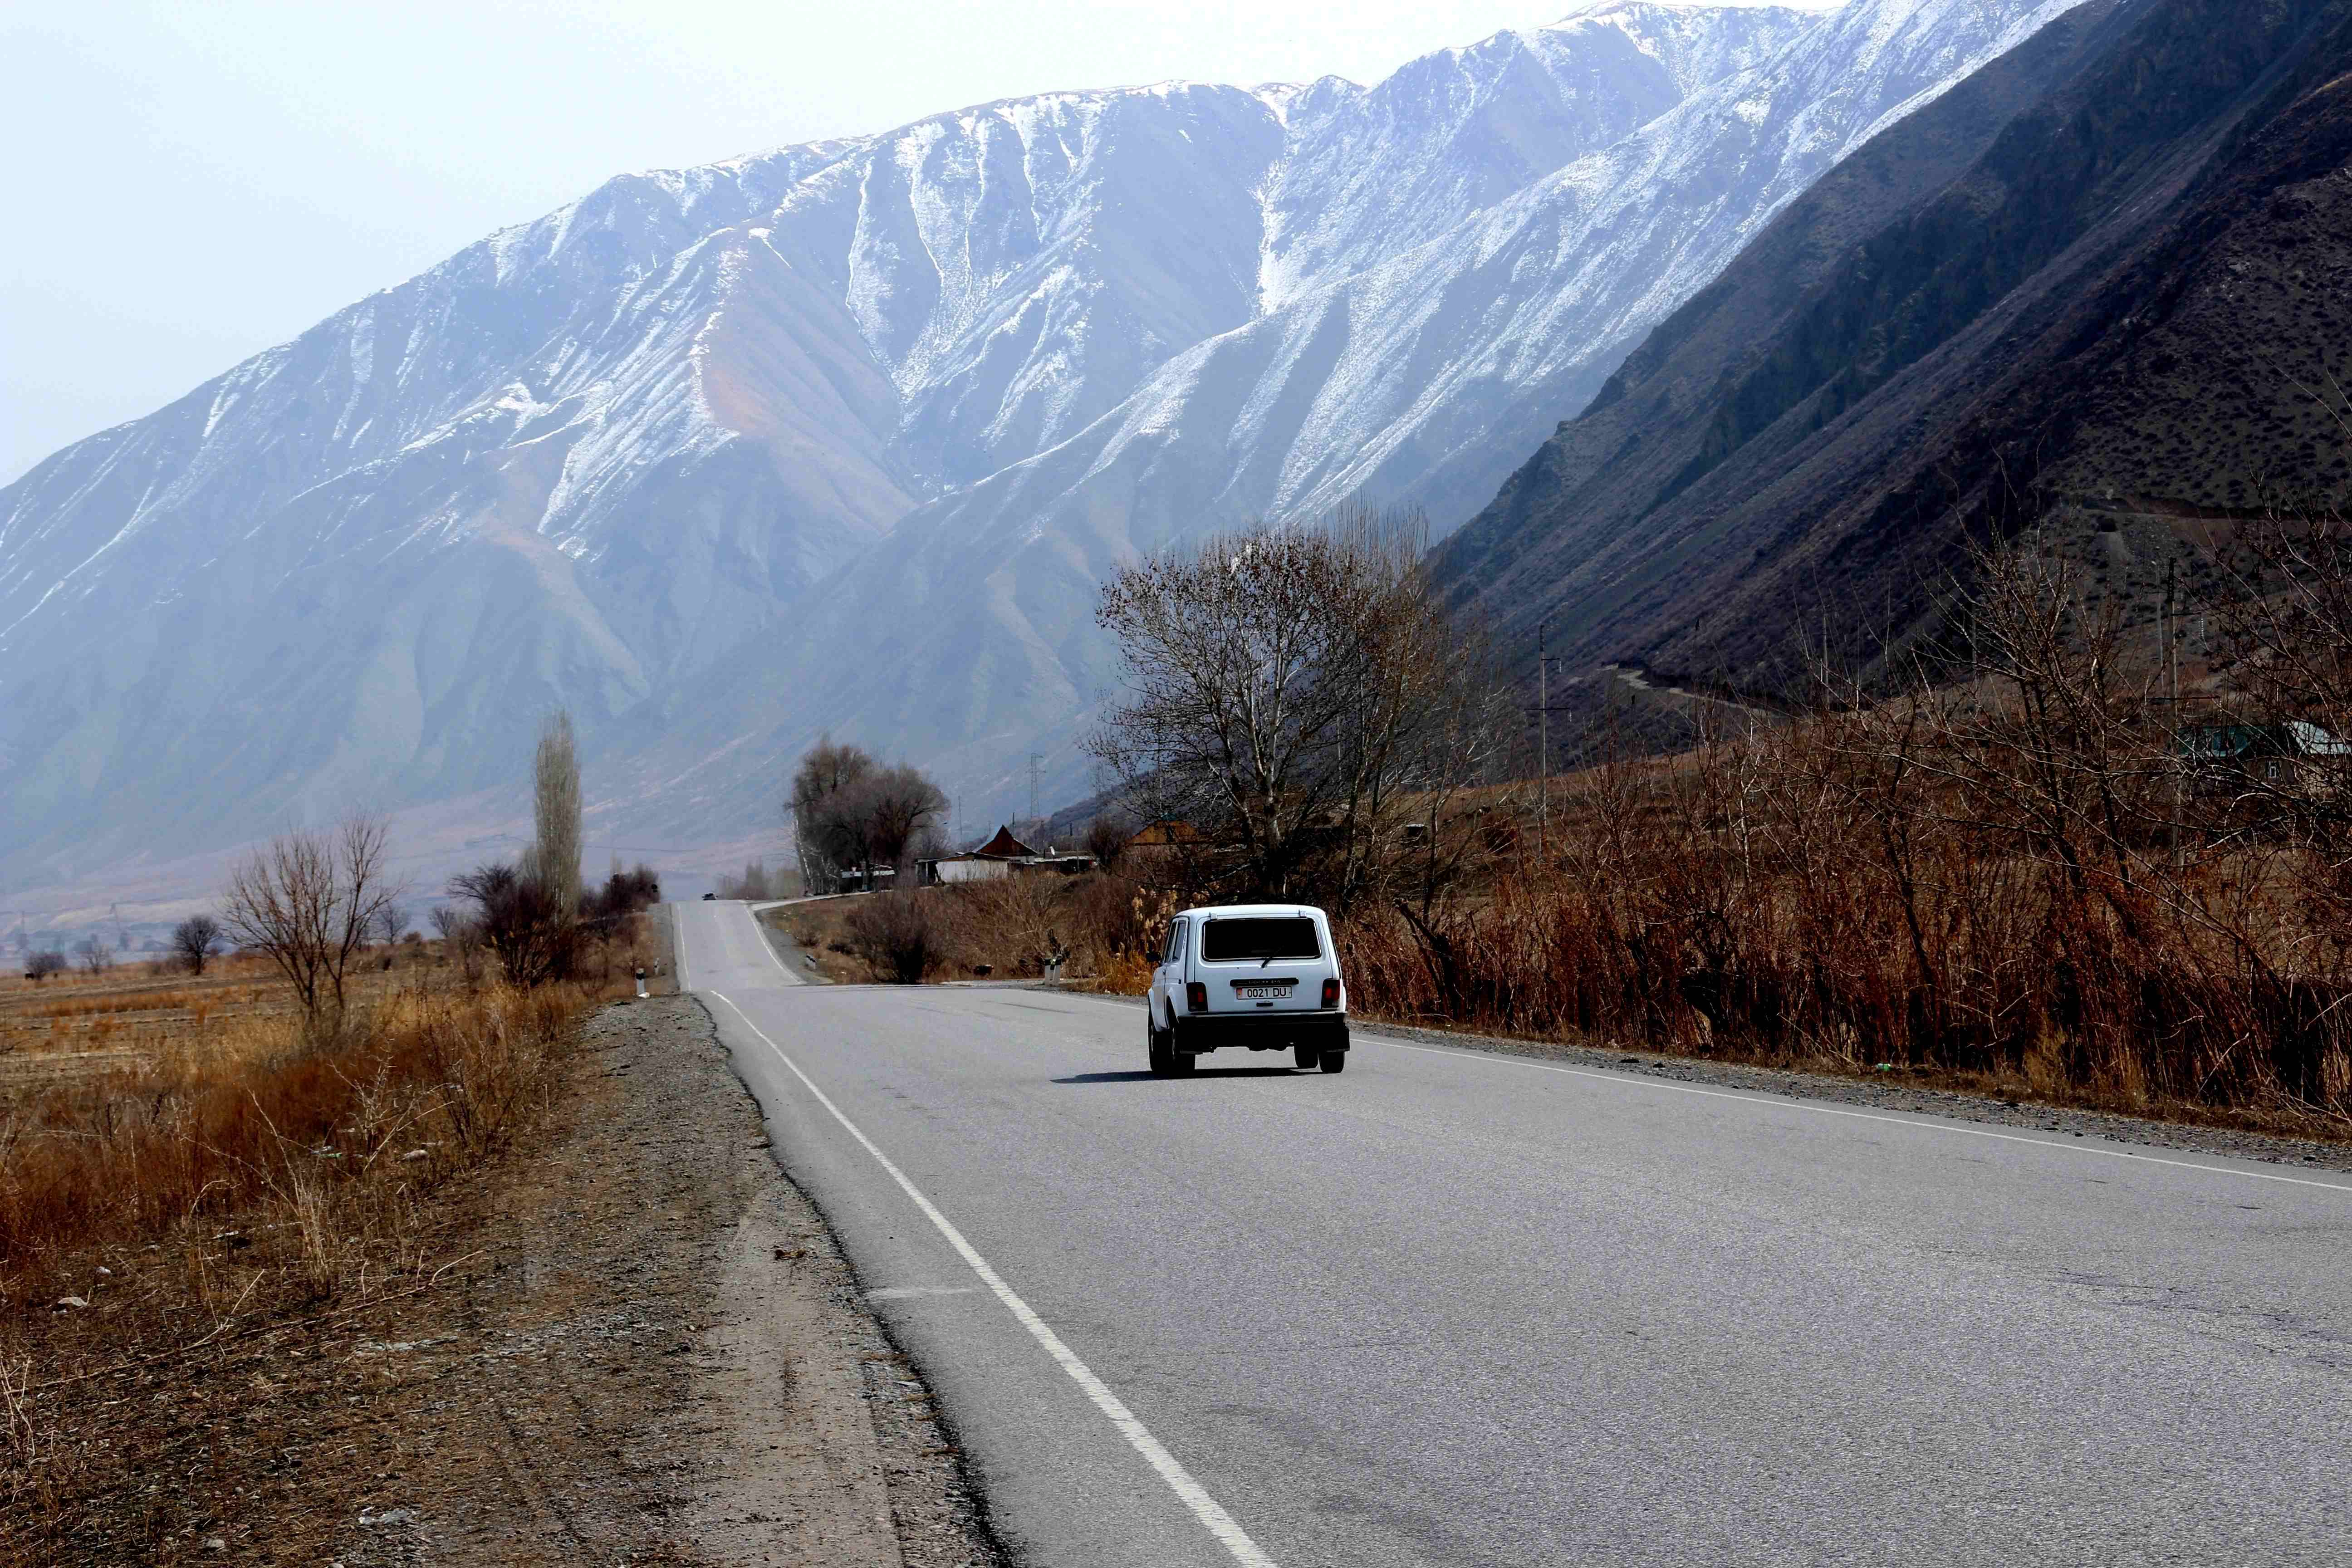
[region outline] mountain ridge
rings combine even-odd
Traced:
[[[1797,245],[1838,182],[1824,184],[1633,357],[1595,405],[1556,433],[1446,552],[1443,568],[1455,594],[1519,627],[1543,610],[1565,617],[1569,658],[1643,663],[1668,679],[1767,690],[1793,679],[1797,624],[1820,641],[1827,605],[1871,605],[1874,614],[1831,651],[1865,663],[1928,626],[1935,590],[1970,538],[2004,537],[2093,491],[2243,483],[2249,450],[2279,475],[2310,470],[2293,443],[2261,437],[2274,423],[2307,443],[2325,411],[2282,406],[2273,391],[2236,395],[2251,414],[2191,456],[2166,457],[2143,430],[2129,467],[2084,468],[2084,411],[2144,382],[2104,343],[2145,331],[2154,300],[2183,280],[2157,281],[2173,226],[2193,221],[2209,183],[2228,174],[2236,139],[2259,133],[2300,79],[2352,64],[2330,0],[2244,7],[2203,0],[2149,0],[2076,13],[2077,72],[2011,122],[1977,163],[1830,258],[1808,298],[1772,321],[1760,303],[1775,257]],[[2175,386],[2171,420],[2193,426],[2217,387],[2210,367],[2248,353],[2320,367],[2347,328],[2315,285],[2294,305],[2305,330],[2284,335],[2271,323],[2210,328]],[[2152,525],[2126,536],[2098,549],[2123,582],[2181,548]]]
[[[1673,288],[1692,287],[1861,132],[2065,7],[2055,1],[1858,0],[1843,13],[1621,4],[1423,57],[1380,83],[1098,89],[975,105],[880,132],[619,178],[351,307],[152,415],[66,448],[0,492],[1,872],[47,877],[325,815],[352,799],[450,803],[518,775],[536,714],[561,702],[578,717],[603,819],[717,840],[772,821],[772,759],[830,726],[941,767],[962,795],[1014,799],[1027,751],[1051,744],[1056,789],[1083,772],[1070,742],[1107,667],[1085,614],[1086,572],[1278,498],[1297,516],[1371,482],[1467,515],[1580,393],[1510,364],[1612,339],[1539,309],[1517,320],[1499,301],[1558,235],[1514,217],[1542,188],[1707,100],[1706,135],[1748,126],[1725,80],[1794,82],[1765,118],[1796,152],[1772,164],[1789,183],[1725,219]],[[1100,475],[1083,443],[1191,406],[1226,398],[1248,449],[1130,439]],[[1803,73],[1803,51],[1826,37],[1889,74]],[[980,564],[1032,548],[1053,570],[997,585]],[[1633,279],[1643,258],[1597,242],[1591,266]],[[1674,301],[1630,292],[1621,338]],[[1691,152],[1692,189],[1766,165],[1708,164]],[[1875,55],[1847,47],[1882,25]]]

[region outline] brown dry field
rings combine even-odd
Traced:
[[[216,1562],[362,1564],[572,1562],[959,1564],[995,1561],[983,1520],[919,1381],[868,1313],[823,1220],[784,1177],[702,1008],[657,973],[652,1001],[634,1000],[630,966],[667,971],[666,921],[657,915],[588,987],[512,1132],[487,1157],[416,1181],[387,1226],[380,1211],[339,1239],[336,1278],[321,1287],[299,1227],[276,1208],[205,1213],[159,1237],[103,1236],[62,1256],[0,1262],[0,1564]],[[236,1054],[291,1035],[293,998],[263,960],[221,960],[200,979],[123,964],[107,974],[0,981],[0,1128],[167,1058]],[[464,991],[462,972],[428,942],[371,955],[352,996],[360,1009]]]

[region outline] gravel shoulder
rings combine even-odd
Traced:
[[[752,1100],[733,1076],[700,1003],[682,996],[611,1009],[591,1023],[583,1041],[584,1110],[561,1145],[499,1183],[488,1248],[498,1264],[478,1279],[446,1343],[404,1355],[440,1473],[411,1476],[380,1508],[413,1510],[386,1561],[497,1563],[608,1561],[809,1565],[957,1565],[994,1561],[982,1520],[919,1379],[868,1312],[823,1219],[775,1164]]]
[[[334,1310],[90,1383],[62,1412],[54,1464],[58,1515],[25,1533],[0,1522],[0,1562],[226,1562],[320,1564],[753,1563],[795,1568],[961,1568],[1001,1561],[955,1449],[916,1373],[881,1331],[822,1217],[777,1167],[756,1110],[694,997],[667,996],[610,1006],[587,1022],[546,1116],[520,1147],[435,1193],[427,1205],[434,1256],[453,1260],[428,1288]]]

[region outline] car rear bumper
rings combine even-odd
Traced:
[[[1180,1014],[1172,1036],[1177,1051],[1196,1055],[1229,1046],[1262,1050],[1309,1046],[1319,1051],[1346,1051],[1349,1047],[1348,1016],[1343,1011],[1320,1009],[1222,1014]]]

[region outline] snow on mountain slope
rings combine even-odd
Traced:
[[[773,617],[774,605],[877,536],[910,501],[885,458],[898,401],[839,304],[790,272],[740,225],[829,153],[818,147],[684,175],[622,179],[541,222],[506,232],[259,356],[152,416],[106,432],[47,459],[0,497],[0,782],[8,851],[73,848],[79,863],[234,825],[247,831],[355,797],[395,803],[505,776],[522,752],[532,714],[557,700],[604,716],[642,700],[669,672]],[[761,412],[726,427],[712,411],[730,403]]]
[[[1051,750],[1066,791],[1084,782],[1084,760],[1073,743],[1111,674],[1091,621],[1091,588],[1133,553],[1255,516],[1312,518],[1354,492],[1427,502],[1440,526],[1461,521],[1562,416],[1578,410],[1642,333],[1706,283],[1786,202],[1876,131],[2023,39],[2074,0],[1857,0],[1757,67],[1707,87],[1622,140],[1578,159],[1412,251],[1309,290],[1270,315],[1178,354],[1121,406],[1064,444],[920,507],[838,580],[786,655],[796,698],[771,710],[778,732],[793,737],[829,726],[936,758],[964,789],[1009,791],[1029,750]],[[874,616],[873,606],[921,606],[912,616]]]
[[[1087,616],[1094,574],[1135,549],[1253,510],[1304,514],[1360,485],[1475,506],[1643,325],[1702,281],[1768,212],[1885,113],[1966,68],[2031,16],[2025,0],[1861,0],[1842,15],[1636,3],[1426,56],[1381,83],[1246,89],[1184,84],[1048,95],[941,114],[887,133],[624,179],[350,309],[156,413],[59,452],[0,495],[0,870],[67,874],[174,846],[220,843],[351,802],[442,802],[518,777],[534,715],[560,700],[582,721],[608,819],[719,836],[772,822],[774,756],[827,723],[981,784],[1092,700],[1102,658]]]
[[[1261,305],[1274,310],[1318,284],[1401,255],[1582,154],[1617,142],[1703,87],[1771,58],[1799,34],[1820,26],[1820,14],[1777,7],[1735,10],[1598,0],[1549,28],[1503,32],[1476,45],[1424,56],[1370,89],[1330,77],[1302,89],[1286,104],[1290,146],[1269,188]]]

